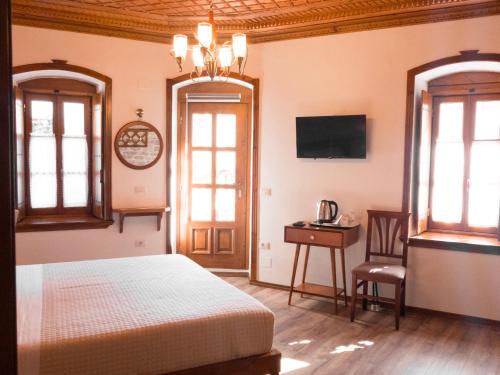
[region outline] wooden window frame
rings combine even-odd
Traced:
[[[412,212],[409,244],[416,247],[482,253],[500,255],[500,235],[496,238],[493,234],[474,235],[470,234],[454,235],[454,233],[443,233],[427,231],[417,231],[421,222],[425,223],[426,219],[421,221],[423,213],[418,212],[418,195],[416,189],[418,185],[419,167],[418,142],[419,128],[418,123],[419,115],[415,116],[416,103],[415,99],[416,89],[416,77],[421,74],[448,65],[467,62],[493,62],[500,63],[500,54],[492,53],[479,53],[479,50],[465,50],[456,55],[443,58],[424,64],[409,70],[407,74],[407,89],[406,106],[404,168],[403,179],[402,210]],[[487,85],[483,85],[481,93],[489,93]]]
[[[112,156],[111,147],[112,142],[111,123],[111,104],[112,82],[110,78],[94,71],[81,67],[68,64],[64,61],[55,60],[51,63],[44,63],[24,65],[13,68],[13,75],[22,73],[48,70],[67,71],[76,73],[97,79],[103,83],[104,89],[102,93],[96,94],[96,86],[78,79],[56,78],[34,78],[20,84],[27,95],[50,95],[61,98],[89,96],[90,105],[89,112],[89,124],[93,123],[94,97],[101,97],[102,115],[101,121],[102,165],[100,175],[101,185],[101,202],[97,202],[94,198],[94,171],[93,134],[91,125],[87,133],[87,137],[89,153],[89,193],[88,206],[84,208],[62,208],[62,191],[58,191],[59,210],[48,212],[29,209],[28,204],[29,184],[25,184],[25,211],[27,215],[16,224],[17,232],[49,231],[106,228],[113,224],[111,201],[111,160]],[[26,148],[28,143],[27,137],[24,141],[25,147],[25,165],[29,158]],[[57,189],[61,189],[62,185],[59,181]],[[63,155],[58,151],[58,159]],[[27,176],[28,170],[24,169]],[[57,116],[56,111],[53,116]],[[25,123],[29,122],[25,118]]]
[[[91,134],[91,112],[92,104],[91,97],[87,96],[71,95],[66,95],[34,93],[30,91],[24,91],[25,107],[25,137],[24,141],[25,169],[25,187],[26,217],[34,216],[57,215],[65,216],[68,215],[90,215],[92,208],[92,174],[93,166],[91,158],[93,149]],[[32,122],[31,119],[31,101],[40,99],[53,102],[54,109],[53,114],[54,134],[56,142],[56,161],[57,195],[56,207],[52,208],[43,208],[35,209],[31,207],[30,190],[30,174],[29,159],[30,157],[29,146]],[[84,124],[87,141],[88,161],[88,174],[87,178],[89,187],[87,201],[87,205],[83,207],[65,208],[63,202],[63,190],[64,186],[62,168],[63,159],[62,146],[62,139],[64,134],[62,104],[68,102],[76,102],[84,104],[85,116]]]
[[[474,117],[477,100],[488,99],[500,100],[500,85],[497,86],[498,93],[494,94],[490,93],[486,94],[477,92],[474,88],[474,83],[467,87],[463,87],[470,92],[468,95],[456,95],[450,87],[445,88],[450,95],[437,95],[433,97],[433,104],[434,112],[432,130],[431,165],[431,173],[429,190],[430,192],[428,230],[436,230],[455,231],[459,233],[491,234],[498,235],[498,227],[476,227],[468,225],[467,221],[469,206],[469,196],[468,181],[470,181],[471,151],[474,139],[475,123]],[[460,102],[464,104],[463,111],[463,132],[464,154],[464,170],[462,192],[463,196],[462,203],[462,219],[460,223],[445,223],[432,220],[432,203],[433,199],[432,186],[434,168],[435,162],[434,158],[438,132],[440,105],[441,103]]]

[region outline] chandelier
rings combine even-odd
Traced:
[[[212,81],[216,77],[228,77],[232,66],[237,64],[239,73],[242,76],[246,65],[247,51],[246,34],[240,33],[232,34],[232,41],[224,42],[221,46],[217,47],[217,41],[216,26],[213,15],[213,0],[211,0],[210,5],[208,22],[200,22],[197,26],[197,32],[195,36],[197,43],[192,46],[191,50],[194,69],[191,73],[191,79],[205,75],[209,76]],[[175,59],[179,67],[179,71],[182,72],[184,63],[188,52],[188,36],[181,34],[176,34],[173,38],[173,50],[171,54]]]

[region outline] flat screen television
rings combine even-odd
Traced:
[[[366,115],[346,115],[344,116],[327,116],[305,117],[296,117],[297,158],[327,158],[331,159],[336,158],[366,159]]]

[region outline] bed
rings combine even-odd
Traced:
[[[153,256],[21,266],[17,266],[18,341],[19,375],[83,374],[121,374],[180,374],[268,374],[277,375],[279,371],[280,352],[272,349],[274,318],[272,312],[255,299],[217,277],[182,255],[160,255]]]

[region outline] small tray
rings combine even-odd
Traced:
[[[313,221],[309,223],[311,226],[322,227],[332,228],[345,229],[350,229],[358,226],[360,224],[356,222],[352,224],[346,225],[336,224],[327,222],[323,223],[321,223],[317,221]]]

